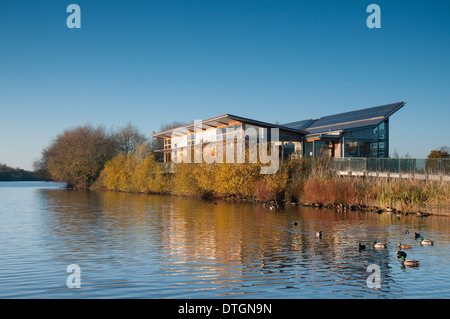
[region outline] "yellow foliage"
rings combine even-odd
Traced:
[[[153,155],[142,157],[132,153],[121,153],[106,164],[100,176],[100,184],[109,190],[133,192],[159,193],[168,191],[168,185],[167,180],[163,172],[162,164],[156,161]]]

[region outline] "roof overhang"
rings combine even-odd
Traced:
[[[335,132],[321,133],[309,134],[305,136],[305,141],[310,142],[310,141],[325,140],[333,140],[340,139],[341,135],[344,132],[342,131],[333,131]]]
[[[228,125],[234,122],[240,122],[262,127],[267,128],[277,128],[281,130],[299,134],[306,135],[307,132],[283,126],[251,119],[230,114],[225,114],[219,116],[204,120],[196,121],[194,123],[166,130],[158,133],[152,134],[153,137],[158,138],[169,138],[175,135],[182,135],[182,132],[186,132],[193,133],[197,131],[202,131],[211,128],[217,127],[223,125]]]

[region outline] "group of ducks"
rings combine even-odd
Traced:
[[[396,253],[397,259],[402,262],[402,265],[411,267],[415,267],[419,266],[420,261],[411,259],[406,259],[407,253],[401,250],[403,249],[411,249],[413,246],[406,244],[398,243],[397,245],[398,249]],[[434,241],[429,239],[425,239],[418,233],[414,232],[414,238],[415,240],[419,239],[421,245],[434,246]],[[387,248],[387,243],[380,243],[374,240],[372,243],[373,248],[377,249],[381,248],[382,249]],[[358,243],[358,247],[359,251],[366,249],[366,245]],[[323,231],[319,231],[315,233],[315,237],[322,238],[323,234]],[[299,224],[297,222],[293,222],[294,226],[296,226]],[[409,234],[409,230],[405,230],[405,234]]]
[[[396,255],[397,259],[402,262],[402,266],[403,265],[411,267],[415,267],[419,266],[420,261],[411,259],[406,259],[407,253],[401,250],[403,249],[409,249],[413,247],[411,245],[398,243],[397,245],[398,249]],[[419,234],[415,232],[414,235],[414,239],[420,239],[420,245],[434,246],[434,241],[429,239],[425,239]],[[387,243],[379,243],[374,240],[372,244],[375,249],[382,248],[382,249],[387,248]],[[358,242],[358,246],[359,252],[367,247]],[[408,229],[404,233],[409,234]]]

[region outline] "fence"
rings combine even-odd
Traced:
[[[333,158],[333,168],[339,175],[360,176],[368,176],[392,178],[407,178],[431,180],[435,180],[450,181],[450,159],[426,159],[382,158]]]

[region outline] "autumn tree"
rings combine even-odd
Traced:
[[[436,150],[432,150],[428,156],[429,159],[436,158],[450,158],[450,147],[446,146],[442,146]]]
[[[43,156],[41,166],[45,167],[53,180],[64,182],[71,188],[87,188],[93,185],[107,161],[111,159],[117,152],[117,144],[112,135],[107,133],[103,127],[94,127],[91,125],[86,125],[71,129],[67,129],[57,137],[49,147],[43,151]]]

